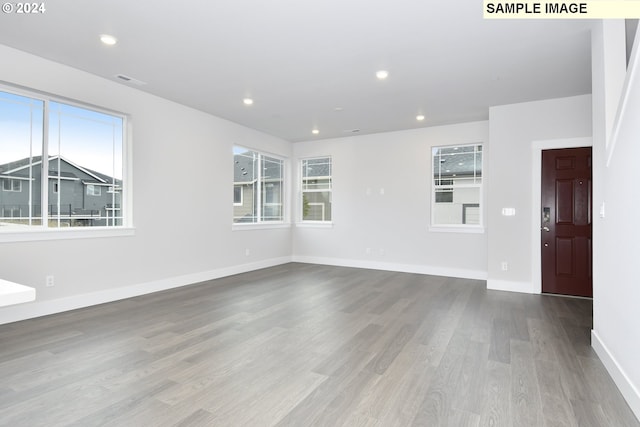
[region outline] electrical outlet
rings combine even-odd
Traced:
[[[245,249],[245,256],[250,256],[250,249],[246,248],[248,249]]]
[[[46,287],[53,287],[55,284],[54,280],[54,276],[53,275],[49,275],[47,276],[45,281]]]
[[[502,271],[508,271],[508,263],[507,261],[504,261],[501,263],[501,267]]]
[[[371,248],[366,248],[365,250],[365,254],[367,255],[371,255]]]

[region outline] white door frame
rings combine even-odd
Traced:
[[[547,140],[537,140],[532,142],[532,222],[531,226],[532,246],[532,272],[531,277],[532,293],[542,294],[541,254],[540,249],[541,200],[542,159],[542,151],[550,149],[575,148],[584,147],[592,147],[592,137],[582,137],[580,138],[571,138]]]

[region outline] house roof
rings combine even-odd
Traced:
[[[248,154],[246,153],[234,153],[234,183],[252,183],[255,179],[254,174],[254,162],[253,157]]]
[[[34,156],[30,158],[29,157],[10,162],[4,164],[0,164],[0,174],[5,174],[10,171],[14,171],[26,168],[31,164],[35,165],[41,163],[42,156]],[[12,175],[20,175],[12,173]]]
[[[262,167],[262,175],[263,179],[267,180],[271,178],[278,178],[282,177],[281,164],[278,159],[274,159],[268,156],[263,156],[261,164],[257,164],[256,152],[239,147],[234,148],[234,183],[250,183],[255,181],[258,167]]]
[[[51,160],[59,159],[83,174],[89,177],[83,179],[83,183],[100,183],[105,184],[114,182],[121,185],[121,180],[111,177],[107,175],[79,165],[61,156],[49,156],[49,177],[71,178],[76,179],[80,178],[78,173],[63,171],[59,173],[56,169],[50,169],[56,163]],[[0,176],[12,176],[25,178],[29,176],[29,167],[41,164],[42,160],[42,156],[34,156],[30,158],[25,158],[3,164],[0,165]]]

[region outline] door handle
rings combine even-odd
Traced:
[[[550,228],[546,226],[545,226],[540,229],[547,232],[550,232]]]

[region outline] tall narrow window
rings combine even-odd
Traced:
[[[432,149],[433,180],[432,193],[432,209],[431,222],[433,226],[464,226],[477,227],[482,224],[481,204],[482,198],[482,144],[436,147]]]
[[[301,163],[301,174],[302,180],[301,184],[302,192],[302,221],[330,222],[332,219],[332,166],[331,157],[321,157],[323,158],[303,159]]]
[[[284,207],[283,203],[284,189],[284,160],[241,147],[235,146],[234,151],[234,196],[233,200],[234,212],[234,223],[249,223],[280,222],[284,220]]]
[[[72,226],[113,226],[122,225],[122,156],[123,118],[109,114],[52,101],[49,105],[49,179],[59,182],[58,192],[50,194],[48,208],[50,223],[59,227]]]
[[[0,156],[0,178],[3,182],[3,189],[0,193],[0,231],[28,226],[42,226],[42,208],[41,193],[42,177],[40,165],[44,140],[43,135],[44,112],[45,104],[43,100],[0,91]]]
[[[29,96],[0,91],[0,116],[8,119],[0,121],[0,178],[3,182],[3,189],[8,185],[15,189],[19,187],[12,182],[18,182],[20,190],[10,195],[6,192],[0,192],[0,230],[8,230],[26,226],[41,226],[49,228],[112,226],[122,226],[124,222],[122,206],[123,194],[123,169],[124,117],[57,101],[41,95]],[[11,217],[2,213],[10,211]]]

